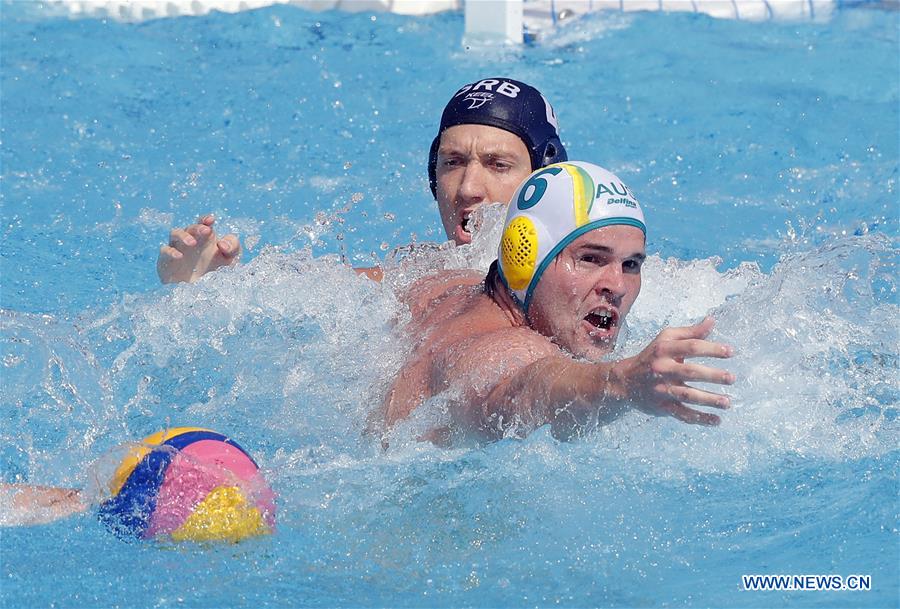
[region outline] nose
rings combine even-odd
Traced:
[[[459,190],[459,198],[463,204],[478,203],[483,202],[487,194],[485,178],[485,170],[478,161],[472,161],[466,165],[462,181]]]
[[[624,296],[626,292],[625,278],[620,264],[611,263],[604,266],[602,275],[595,285],[595,290],[601,295],[605,295],[608,300],[617,307],[619,302]]]

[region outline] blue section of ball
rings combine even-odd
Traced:
[[[172,437],[150,451],[135,467],[117,494],[104,501],[99,508],[98,519],[111,531],[121,538],[143,538],[150,524],[151,518],[156,508],[158,494],[169,466],[176,453],[195,442],[203,440],[215,440],[227,443],[239,449],[256,465],[251,456],[236,443],[223,435],[209,430],[192,430]]]

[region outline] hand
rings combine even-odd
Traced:
[[[690,380],[731,386],[735,381],[734,375],[725,370],[697,364],[685,363],[685,359],[700,357],[729,358],[733,355],[733,349],[728,345],[705,340],[714,326],[714,321],[710,316],[694,326],[666,328],[637,356],[623,360],[614,365],[613,373],[625,387],[623,396],[635,402],[637,407],[655,414],[667,414],[685,422],[706,425],[717,425],[721,422],[719,416],[687,407],[686,403],[725,409],[730,408],[730,399],[724,395],[692,387],[684,383]]]
[[[73,489],[16,484],[0,483],[0,526],[17,526],[43,524],[77,513],[85,511],[88,507],[78,490]]]
[[[214,215],[208,214],[198,218],[198,222],[183,229],[173,229],[170,234],[169,244],[161,247],[157,263],[157,272],[162,283],[193,282],[209,272],[224,266],[233,266],[240,257],[241,247],[238,238],[233,234],[229,234],[218,240],[212,227],[215,220]]]

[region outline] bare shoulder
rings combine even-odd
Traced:
[[[463,377],[474,375],[483,380],[492,379],[498,381],[539,360],[561,355],[559,348],[547,338],[526,327],[505,327],[473,336],[457,345],[445,354],[443,365],[453,374]]]
[[[559,354],[559,348],[546,337],[525,326],[504,328],[487,334],[478,338],[478,346],[486,350],[507,352],[511,351],[518,357],[524,357],[529,360],[542,358],[551,355]]]
[[[421,278],[397,295],[410,309],[415,317],[425,310],[431,303],[454,290],[463,287],[469,287],[481,284],[484,279],[484,274],[477,271],[467,270],[453,270],[449,271],[443,271]]]

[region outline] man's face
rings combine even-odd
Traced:
[[[529,326],[576,356],[597,361],[612,350],[621,327],[641,288],[641,269],[645,256],[645,240],[643,232],[636,227],[615,225],[593,230],[581,236],[568,245],[545,270],[535,290],[529,309]]]
[[[440,216],[448,238],[452,239],[458,244],[471,243],[471,234],[467,223],[472,211],[480,205],[493,202],[508,203],[517,187],[532,171],[530,157],[526,146],[518,136],[498,128],[482,125],[469,124],[450,127],[442,133],[438,149],[436,169],[436,193]]]

